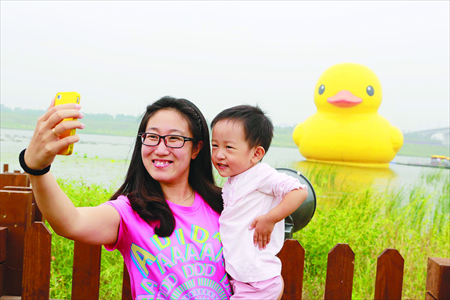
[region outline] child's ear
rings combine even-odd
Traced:
[[[203,141],[199,141],[193,148],[192,151],[191,159],[194,160],[196,158],[203,146]]]
[[[254,149],[254,151],[253,156],[251,160],[253,163],[257,163],[263,158],[265,154],[265,150],[264,149],[262,146],[259,146]]]

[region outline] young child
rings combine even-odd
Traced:
[[[226,271],[232,278],[231,282],[234,294],[230,299],[280,299],[283,291],[283,281],[281,277],[281,262],[275,255],[281,250],[284,240],[284,219],[298,208],[307,197],[306,186],[290,176],[278,172],[265,163],[259,163],[269,148],[273,135],[273,126],[271,121],[260,108],[247,105],[241,105],[224,110],[215,117],[211,123],[212,133],[212,162],[222,177],[229,177],[222,190],[222,195],[224,202],[224,208],[219,219],[221,237]]]

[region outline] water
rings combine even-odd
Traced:
[[[74,145],[74,154],[70,156],[57,156],[55,160],[52,164],[51,170],[56,178],[70,178],[76,180],[82,180],[87,184],[93,183],[102,185],[106,187],[113,186],[118,187],[125,176],[132,153],[135,139],[131,137],[109,136],[76,133],[80,136],[80,141]],[[1,153],[0,160],[1,164],[8,164],[10,172],[17,170],[22,170],[18,161],[18,155],[30,142],[33,132],[29,130],[22,130],[8,129],[0,128]]]
[[[52,173],[58,178],[71,178],[77,180],[82,180],[87,184],[95,183],[107,187],[112,186],[117,187],[122,181],[126,173],[133,149],[135,137],[129,137],[94,135],[78,133],[81,140],[75,146],[73,156],[57,156],[52,166]],[[423,175],[435,173],[436,169],[422,167],[391,164],[388,169],[377,169],[340,166],[333,165],[337,168],[338,177],[348,182],[360,183],[374,186],[382,190],[388,187],[404,187],[413,184]],[[0,130],[1,151],[0,164],[9,164],[9,171],[21,170],[18,160],[18,155],[22,149],[27,147],[31,139],[33,132],[29,130],[1,129]],[[307,175],[309,168],[329,168],[330,165],[307,162],[300,154],[297,148],[271,147],[263,161],[274,167],[285,167],[294,168]],[[430,158],[396,156],[393,162],[412,163],[429,163]],[[448,169],[442,172],[450,173]]]

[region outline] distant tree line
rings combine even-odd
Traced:
[[[84,113],[84,117],[82,122],[87,126],[82,132],[85,133],[109,135],[132,136],[136,134],[137,127],[139,124],[141,116],[136,116],[121,114],[115,116],[108,114],[98,114]],[[32,130],[36,127],[37,119],[46,111],[41,110],[16,108],[12,109],[2,104],[1,107],[1,128],[20,129],[27,129]]]
[[[136,116],[121,114],[115,116],[108,114],[96,114],[84,113],[84,117],[82,121],[86,126],[82,133],[108,135],[133,136],[135,135],[140,121],[141,116]],[[37,120],[46,111],[42,110],[16,108],[12,109],[2,104],[1,107],[1,128],[34,130]],[[292,135],[293,127],[275,127],[275,132],[272,146],[279,147],[296,147],[292,139]]]
[[[128,136],[132,136],[136,135],[141,116],[136,116],[120,114],[115,116],[108,114],[95,114],[85,113],[82,121],[86,126],[82,133],[105,135]],[[440,142],[422,136],[422,135],[412,132],[404,134],[405,143],[398,154],[410,156],[423,156],[427,157],[436,154],[449,156],[449,150],[448,146],[440,145]],[[34,130],[38,117],[45,113],[45,110],[40,110],[16,108],[11,109],[1,103],[1,114],[0,123],[2,128]],[[297,148],[292,139],[292,133],[295,127],[274,127],[274,137],[272,143],[272,147],[278,147]]]

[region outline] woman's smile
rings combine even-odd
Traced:
[[[172,162],[174,161],[169,160],[165,160],[155,159],[153,161],[152,159],[153,165],[157,168],[163,168],[168,166],[174,163]]]

